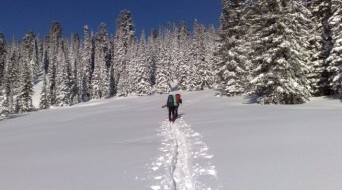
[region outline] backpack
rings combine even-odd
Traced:
[[[175,104],[174,100],[174,96],[173,95],[169,95],[167,101],[167,107],[174,107],[175,105],[173,104]]]
[[[175,96],[177,105],[179,105],[181,102],[182,104],[181,99],[181,95],[180,94],[176,94]]]

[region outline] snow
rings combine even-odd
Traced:
[[[47,189],[52,190],[92,190],[125,189],[134,190],[149,189],[206,190],[210,189],[235,190],[319,190],[323,189],[330,190],[342,189],[342,148],[342,106],[339,100],[331,98],[314,98],[308,103],[300,105],[272,105],[264,106],[252,103],[242,97],[217,98],[213,90],[200,92],[181,92],[183,103],[179,109],[181,118],[171,125],[166,119],[168,111],[160,107],[165,103],[167,95],[117,97],[103,100],[95,100],[69,107],[33,112],[0,121],[0,189],[23,190]]]
[[[32,97],[32,103],[35,108],[39,108],[40,98],[41,93],[43,85],[43,81],[39,81],[38,83],[34,85],[33,90],[34,93]]]

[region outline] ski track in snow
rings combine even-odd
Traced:
[[[219,189],[216,176],[216,171],[215,167],[211,162],[213,155],[208,153],[208,148],[202,139],[202,136],[198,133],[194,132],[188,124],[181,118],[171,125],[168,121],[163,121],[159,134],[162,138],[161,148],[160,146],[161,155],[154,160],[150,166],[149,173],[150,171],[149,177],[154,184],[149,187],[153,190],[214,190]]]

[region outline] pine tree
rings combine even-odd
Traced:
[[[177,69],[177,76],[179,87],[179,88],[183,90],[187,90],[187,85],[186,87],[187,82],[187,78],[189,70],[191,46],[191,42],[190,33],[187,26],[185,22],[180,22],[177,32],[178,55],[179,56],[175,59],[179,61],[178,65],[180,66]]]
[[[151,75],[148,63],[146,38],[145,35],[144,30],[141,34],[141,38],[140,39],[136,44],[136,46],[134,56],[131,60],[130,67],[129,79],[130,87],[130,93],[133,93],[139,95],[146,95],[151,94]]]
[[[157,60],[158,50],[157,38],[159,38],[158,33],[159,32],[155,29],[152,29],[151,33],[149,37],[147,47],[148,45],[147,52],[148,50],[147,55],[150,77],[151,84],[152,88],[156,83],[156,70]]]
[[[73,79],[72,73],[72,69],[70,61],[66,59],[66,56],[63,49],[61,49],[60,48],[58,57],[58,61],[61,65],[59,66],[63,67],[63,72],[61,72],[62,76],[57,89],[58,89],[58,93],[57,98],[58,106],[68,106],[72,105],[71,97],[73,92],[73,87],[75,82]]]
[[[28,63],[24,63],[24,70],[21,83],[21,91],[18,97],[17,98],[17,102],[19,102],[21,103],[16,106],[18,106],[17,110],[19,113],[32,111],[34,108],[32,102],[33,89],[32,78],[32,74],[31,72],[32,68],[30,68]]]
[[[6,57],[5,42],[4,36],[1,32],[0,35],[0,92],[1,90],[1,88],[3,84],[5,71],[5,59],[6,61],[5,55]],[[1,96],[1,92],[0,93]]]
[[[219,57],[215,65],[216,83],[218,83],[221,89],[220,91],[220,95],[234,96],[243,94],[246,90],[246,87],[249,61],[247,57],[247,52],[245,51],[249,49],[243,46],[247,43],[246,38],[247,32],[248,27],[246,27],[248,21],[247,21],[242,18],[246,17],[244,0],[223,0],[222,3],[223,6],[222,15],[220,19],[221,23],[219,34],[219,47],[216,53]]]
[[[95,69],[93,75],[93,81],[92,85],[93,89],[93,98],[109,97],[113,95],[114,95],[113,77],[111,58],[110,47],[108,36],[107,28],[106,24],[102,23],[99,28],[99,30],[96,34],[95,39]]]
[[[82,84],[83,70],[81,70],[85,67],[82,65],[81,50],[81,43],[80,38],[78,34],[72,34],[71,43],[69,49],[69,54],[68,59],[71,65],[72,70],[72,74],[70,83],[71,87],[70,92],[70,98],[71,104],[76,104],[82,101],[81,96],[82,92],[80,87]]]
[[[5,107],[3,105],[5,101],[5,95],[4,97],[5,89],[4,91],[5,71],[5,59],[6,61],[5,55],[6,57],[5,42],[4,36],[1,32],[0,34],[0,117],[2,114],[3,110],[5,110]]]
[[[157,39],[158,48],[158,51],[156,69],[156,82],[154,88],[155,88],[155,92],[160,93],[158,94],[168,93],[171,91],[171,87],[170,80],[171,82],[170,69],[171,64],[170,59],[170,53],[169,49],[171,41],[171,32],[169,29],[165,29],[164,33],[163,31],[163,36],[159,35],[161,36]]]
[[[331,28],[332,40],[332,45],[333,45],[329,56],[326,61],[329,66],[327,67],[327,71],[333,75],[329,78],[329,84],[334,92],[334,93],[338,93],[342,96],[342,32],[341,34],[342,26],[342,2],[340,1],[332,1],[332,15],[330,19],[329,18],[329,23]]]
[[[3,34],[1,32],[0,35],[0,116],[1,116],[3,112],[5,113],[6,111],[3,111],[8,107],[5,102],[6,101],[5,96],[5,84],[5,65],[6,57],[5,42],[5,38]]]
[[[14,101],[13,96],[13,90],[12,92],[10,77],[8,77],[9,75],[9,71],[7,74],[5,71],[4,77],[4,81],[3,86],[4,84],[3,94],[1,103],[0,116],[2,116],[6,117],[12,114],[13,112]]]
[[[62,38],[61,45],[57,47],[60,47],[57,51],[56,62],[56,86],[57,84],[56,91],[56,101],[55,105],[58,106],[65,106],[70,105],[70,93],[71,89],[70,88],[71,68],[70,62],[67,57],[68,53],[66,46]],[[70,67],[70,72],[68,73],[69,69]]]
[[[37,80],[38,75],[41,70],[40,71],[38,60],[38,50],[37,39],[34,33],[32,32],[28,32],[25,36],[23,40],[23,51],[22,56],[23,62],[29,64],[29,68],[31,69],[32,74],[32,82],[36,82]]]
[[[101,89],[102,89],[101,82],[101,69],[99,64],[95,63],[94,70],[92,76],[91,90],[91,95],[92,99],[98,99],[103,97]]]
[[[48,109],[50,106],[48,87],[48,80],[46,74],[44,74],[43,79],[43,83],[42,90],[40,95],[40,99],[39,108],[42,109]]]
[[[81,93],[81,100],[84,101],[88,101],[91,97],[91,86],[92,76],[94,69],[94,51],[92,38],[90,35],[89,29],[87,25],[86,24],[83,28],[84,32],[83,51],[83,70],[82,74]]]
[[[100,34],[100,28],[101,26],[105,27],[105,25],[104,23],[100,25],[99,30],[95,37],[95,41],[94,46],[95,44],[94,63],[94,69],[92,74],[91,87],[91,97],[94,99],[98,99],[103,97],[102,92],[103,87],[101,75],[101,64],[103,65],[104,60],[100,45],[99,44],[101,39]]]
[[[215,83],[214,76],[214,65],[216,65],[218,61],[219,60],[215,57],[215,53],[217,50],[218,46],[216,41],[218,37],[217,38],[217,33],[214,27],[215,26],[210,25],[207,29],[204,36],[205,52],[205,59],[207,63],[206,68],[203,73],[204,73],[205,77],[206,84],[204,87],[204,89],[211,89],[213,88]]]
[[[170,38],[168,42],[169,42],[168,49],[170,61],[170,65],[169,69],[170,75],[169,81],[171,85],[172,90],[177,90],[179,87],[179,80],[180,72],[179,70],[181,62],[180,63],[181,52],[178,42],[178,33],[177,29],[178,29],[175,24],[170,24],[169,28],[170,32]]]
[[[327,59],[329,56],[332,49],[332,40],[331,27],[329,24],[329,19],[331,16],[331,0],[311,0],[311,8],[313,16],[313,19],[316,25],[316,29],[312,30],[312,34],[314,34],[314,38],[311,41],[314,51],[317,51],[312,56],[311,61],[311,65],[312,69],[308,77],[311,82],[312,93],[314,96],[329,95],[334,93],[329,84],[329,80],[333,74],[327,70],[328,64]]]
[[[135,39],[135,33],[133,21],[132,19],[131,12],[123,9],[120,13],[116,21],[116,32],[114,42],[114,50],[113,54],[114,72],[115,80],[116,92],[118,96],[125,96],[128,94],[128,90],[126,86],[129,74],[128,71],[128,65],[126,65],[130,62],[128,59],[128,50],[132,45]]]
[[[217,83],[216,72],[216,67],[221,61],[221,59],[217,54],[219,47],[218,38],[218,33],[214,26],[210,26],[205,36],[206,54],[205,58],[207,61],[210,68],[210,73],[207,73],[207,80],[210,81],[210,88],[212,88],[217,89],[218,81]]]
[[[43,42],[40,38],[36,37],[37,41],[37,45],[38,59],[38,72],[37,72],[40,76],[44,74],[45,70],[44,69],[44,41]]]
[[[60,51],[64,51],[62,35],[62,28],[60,24],[60,23],[55,21],[51,24],[49,32],[48,41],[48,58],[49,62],[48,68],[49,90],[49,96],[50,104],[53,105],[58,105],[59,101],[57,98],[58,94],[59,93],[57,88],[61,84],[62,78],[62,74],[64,63],[60,63],[63,59],[64,54],[65,53]]]
[[[57,82],[56,80],[57,76],[57,72],[56,65],[57,64],[53,63],[48,67],[50,68],[48,73],[48,77],[49,83],[48,81],[49,87],[49,97],[50,105],[57,105]]]
[[[308,35],[308,28],[310,24],[308,18],[308,12],[300,1],[294,0],[289,1],[287,0],[263,0],[257,3],[258,10],[261,14],[254,22],[260,25],[253,25],[256,29],[254,32],[255,38],[253,48],[255,49],[253,61],[254,67],[253,74],[254,78],[251,83],[255,85],[254,92],[260,97],[259,102],[263,104],[297,104],[306,102],[310,96],[308,82],[305,76],[307,72],[306,61],[308,57],[306,49],[308,46],[306,38]]]
[[[43,47],[42,63],[42,69],[45,75],[46,74],[49,72],[49,68],[50,64],[49,63],[48,48],[48,42],[47,44],[48,39],[45,39],[45,41]]]
[[[2,106],[1,104],[2,109],[0,114],[6,117],[14,113],[15,112],[15,108],[14,97],[16,94],[16,87],[15,83],[17,83],[18,77],[18,71],[16,65],[16,64],[18,60],[16,56],[16,51],[14,46],[13,43],[9,49],[9,53],[7,57],[5,63],[6,61],[4,72],[3,95]]]
[[[10,106],[11,114],[13,113],[17,113],[18,109],[15,108],[19,107],[15,104],[19,101],[16,100],[19,99],[21,90],[22,79],[23,73],[25,69],[23,68],[23,64],[21,64],[20,49],[20,45],[17,41],[13,41],[9,47],[8,48],[8,55],[6,58],[6,62],[5,64],[7,68],[6,67],[6,72],[8,83],[10,90],[9,98],[10,102]]]
[[[28,112],[33,110],[32,98],[33,92],[33,81],[35,81],[37,77],[38,72],[38,55],[35,35],[34,34],[33,32],[28,32],[25,36],[23,42],[23,48],[22,46],[23,51],[21,59],[22,69],[21,87],[19,95],[17,97],[17,111],[21,113],[24,112]]]
[[[205,28],[203,25],[199,24],[197,20],[195,20],[194,25],[194,34],[190,56],[190,61],[189,59],[190,65],[188,75],[188,82],[187,89],[190,90],[202,90],[211,86],[211,81],[210,81],[206,78],[207,74],[206,72],[211,70],[208,65],[207,61],[205,58],[205,46],[204,42],[205,34]]]

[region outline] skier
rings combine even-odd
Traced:
[[[167,107],[169,112],[168,117],[169,115],[169,121],[170,121],[174,122],[177,116],[176,115],[176,101],[173,95],[169,94],[171,95],[168,96],[167,103],[161,107],[163,108]]]

